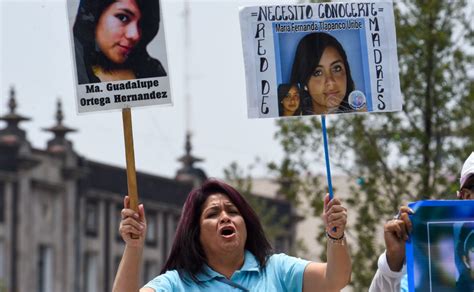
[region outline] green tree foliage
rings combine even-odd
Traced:
[[[381,238],[381,228],[386,220],[395,214],[401,203],[423,199],[453,199],[457,188],[460,169],[463,161],[474,149],[474,132],[473,55],[472,4],[464,0],[450,1],[428,0],[408,0],[395,2],[400,79],[404,105],[403,112],[382,114],[351,114],[328,117],[328,131],[332,165],[344,170],[352,181],[357,181],[359,185],[353,188],[346,206],[357,214],[356,223],[348,227],[348,236],[352,246],[353,270],[352,285],[356,291],[366,291],[376,269],[376,260],[384,248],[375,238]],[[298,205],[298,195],[304,194],[311,200],[315,215],[321,215],[324,187],[314,174],[315,165],[322,164],[321,127],[318,117],[297,119],[283,119],[276,121],[279,129],[275,137],[282,145],[285,155],[283,161],[269,165],[279,179],[282,193]],[[324,241],[321,231],[319,240]]]

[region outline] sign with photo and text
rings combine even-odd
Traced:
[[[240,19],[245,67],[247,91],[248,118],[267,118],[283,116],[315,115],[354,112],[383,112],[400,111],[402,108],[394,17],[392,1],[380,1],[283,5],[243,7],[240,11]]]
[[[100,111],[154,105],[172,105],[163,20],[159,0],[142,1],[128,0],[109,1],[99,0],[67,0],[67,6],[70,29],[70,36],[73,58],[77,105],[77,113]]]

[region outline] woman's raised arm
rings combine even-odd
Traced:
[[[133,211],[130,207],[130,201],[128,195],[124,199],[124,208],[121,212],[122,221],[121,219],[119,230],[122,237],[125,242],[125,249],[114,281],[113,292],[126,292],[139,291],[139,277],[146,230],[146,221],[144,208],[141,203],[138,207],[138,212]],[[145,288],[140,291],[146,292],[148,291],[153,292],[153,290],[149,288]]]
[[[311,263],[306,267],[303,278],[303,292],[323,291],[328,292],[335,291],[339,291],[349,283],[351,278],[352,266],[348,248],[345,238],[344,232],[347,221],[347,210],[342,206],[340,201],[335,198],[329,201],[329,195],[326,195],[324,202],[324,208],[323,219],[326,225],[327,239],[327,263]]]

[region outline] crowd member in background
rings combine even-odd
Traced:
[[[405,244],[412,227],[411,222],[409,218],[409,214],[413,214],[412,210],[406,206],[402,206],[399,211],[398,215],[394,219],[387,222],[384,226],[384,238],[386,250],[379,258],[378,263],[378,269],[372,281],[369,292],[400,292],[398,291],[408,292],[408,286],[405,259]],[[460,183],[460,188],[457,194],[458,199],[465,200],[474,199],[474,152],[472,152],[463,165],[461,172]]]

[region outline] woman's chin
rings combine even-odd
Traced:
[[[339,106],[341,103],[343,99],[337,98],[331,98],[326,101],[326,106],[328,109],[331,108],[335,108],[339,107]]]
[[[125,63],[127,59],[126,57],[121,57],[123,58],[117,58],[111,59],[111,63],[112,62],[116,65],[120,67],[121,66]]]
[[[120,67],[121,66],[126,62],[128,58],[128,54],[119,53],[117,52],[113,52],[115,53],[108,54],[104,54],[105,57],[112,63],[116,66]]]

